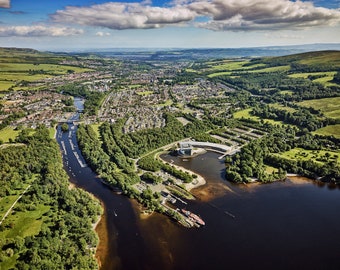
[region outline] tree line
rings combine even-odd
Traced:
[[[49,210],[39,217],[42,221],[41,228],[37,234],[22,235],[18,224],[12,224],[9,216],[0,227],[0,232],[13,231],[0,241],[0,267],[12,259],[15,269],[69,269],[73,268],[84,269],[94,269],[98,267],[97,263],[94,257],[94,251],[98,240],[91,226],[97,219],[101,212],[100,204],[83,191],[75,188],[70,189],[67,175],[63,168],[59,147],[55,140],[50,139],[48,129],[40,125],[32,135],[25,133],[17,139],[21,146],[11,146],[0,149],[0,174],[1,198],[15,194],[30,182],[31,186],[14,208],[14,215],[20,215],[42,207]]]

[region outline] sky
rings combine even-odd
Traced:
[[[320,43],[340,43],[340,0],[316,0],[312,1],[288,0],[156,0],[133,1],[76,0],[0,0],[0,47],[20,47],[54,51],[95,49],[106,48],[229,48],[292,45]]]

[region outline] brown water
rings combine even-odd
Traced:
[[[318,183],[304,179],[298,179],[263,185],[233,185],[224,180],[224,162],[217,159],[218,154],[209,152],[192,160],[184,161],[172,156],[163,156],[164,159],[199,173],[206,178],[208,184],[193,191],[199,199],[188,203],[187,208],[202,217],[206,223],[204,227],[197,229],[185,229],[164,216],[156,213],[146,217],[141,215],[138,204],[123,196],[115,194],[99,181],[95,174],[88,168],[81,168],[73,153],[67,133],[58,137],[58,142],[64,141],[68,153],[64,157],[65,167],[69,172],[72,182],[90,192],[100,199],[105,207],[105,216],[97,227],[101,240],[97,254],[101,261],[102,269],[257,269],[340,269],[340,190],[336,187]],[[76,146],[74,130],[70,138]],[[75,151],[80,154],[76,147]]]

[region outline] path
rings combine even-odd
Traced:
[[[25,193],[26,193],[28,189],[29,189],[31,185],[29,185],[17,199],[12,205],[1,220],[0,222],[0,226],[5,219],[10,213],[11,211],[19,200],[21,199],[24,194]]]

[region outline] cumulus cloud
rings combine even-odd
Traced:
[[[10,8],[10,0],[0,0],[0,8]]]
[[[197,23],[196,26],[216,31],[240,31],[263,30],[286,29],[296,29],[308,27],[331,25],[337,25],[340,21],[340,10],[315,7],[312,2],[303,2],[299,0],[294,1],[290,0],[180,0],[174,0],[166,7],[157,7],[151,6],[151,1],[146,1],[139,3],[125,3],[111,2],[84,7],[70,6],[51,15],[51,19],[55,22],[62,23],[69,23],[121,30],[126,29],[142,29],[157,28],[172,25],[182,25],[201,17],[205,17],[205,22]]]
[[[185,6],[177,6],[164,8],[160,7],[151,7],[148,2],[136,3],[118,3],[110,2],[103,4],[95,5],[88,7],[81,7],[69,6],[64,10],[59,10],[54,14],[50,15],[53,21],[63,23],[71,23],[92,26],[97,26],[120,30],[127,29],[143,29],[158,28],[166,25],[177,24],[190,21],[194,19],[196,14]]]
[[[50,27],[39,25],[35,25],[37,26],[14,26],[0,27],[0,35],[1,37],[12,36],[28,36],[30,37],[49,36],[57,37],[62,36],[67,36],[78,35],[83,33],[83,30],[76,29],[67,27]]]
[[[340,11],[320,7],[316,7],[310,2],[282,0],[277,0],[273,1],[269,0],[214,0],[210,2],[206,1],[198,1],[190,3],[187,7],[201,15],[207,16],[213,18],[205,23],[200,23],[198,26],[217,31],[236,30],[263,30],[286,29],[296,29],[304,27],[308,27],[330,25],[334,25],[340,22]]]

